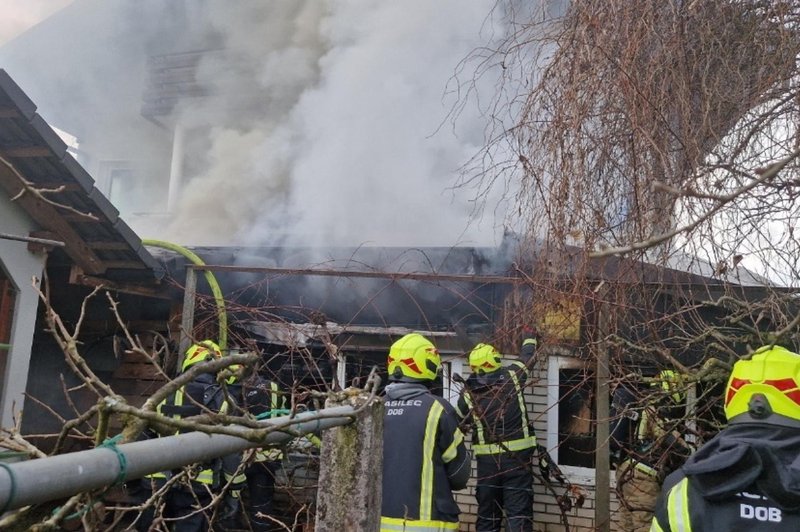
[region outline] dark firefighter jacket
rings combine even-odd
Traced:
[[[637,394],[626,386],[621,385],[613,392],[611,408],[610,446],[613,460],[618,466],[627,461],[631,462],[633,467],[662,480],[681,465],[691,453],[691,448],[683,439],[682,433],[683,429],[682,419],[685,413],[685,404],[675,404],[668,401],[666,405],[646,405],[642,398],[644,392]]]
[[[471,459],[464,442],[453,407],[443,398],[433,395],[424,384],[391,383],[385,389],[383,490],[381,532],[396,531],[415,532],[449,530],[458,530],[459,509],[452,494],[452,490],[464,489],[469,477]]]
[[[750,531],[790,532],[800,530],[800,430],[761,424],[732,424],[695,453],[684,466],[666,479],[657,507],[651,531],[659,532]]]
[[[198,375],[195,379],[184,385],[158,405],[157,410],[160,414],[177,419],[183,419],[204,414],[226,413],[229,406],[225,399],[225,394],[213,375],[205,373]],[[240,459],[240,454],[231,454],[217,460],[197,466],[193,481],[213,487],[218,486],[222,479],[222,473],[228,476],[237,469]],[[171,476],[172,472],[162,472],[148,475],[148,478],[166,478]],[[158,434],[148,432],[144,437],[154,437]]]
[[[472,374],[466,381],[465,386],[457,405],[457,412],[461,421],[471,414],[473,427],[473,441],[472,450],[476,456],[496,454],[512,451],[519,451],[536,447],[536,439],[529,421],[523,392],[530,375],[528,367],[534,355],[535,344],[528,343],[523,345],[520,355],[520,361],[513,361],[509,367],[504,367],[490,373],[481,375]]]
[[[281,392],[278,384],[257,375],[254,375],[243,382],[240,386],[240,407],[258,420],[269,419],[280,416],[285,414],[286,398]],[[254,455],[254,461],[258,462],[265,461],[278,461],[284,457],[281,448],[272,448],[258,449]]]

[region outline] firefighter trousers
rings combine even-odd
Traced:
[[[207,488],[200,483],[192,483],[192,487],[178,483],[172,486],[164,496],[164,509],[161,517],[166,519],[174,532],[205,532],[209,528],[206,513],[198,510],[211,502],[212,498]],[[164,486],[166,481],[162,479],[154,479],[144,478],[142,482],[142,489],[140,493],[141,502],[147,501],[153,494]],[[141,532],[148,531],[156,517],[154,505],[150,505],[142,513],[136,524],[136,529]]]
[[[280,465],[280,461],[258,461],[249,465],[245,471],[248,494],[248,503],[246,507],[246,515],[251,527],[254,532],[261,532],[286,529],[279,524],[264,516],[273,516],[273,502],[275,487],[275,475]]]
[[[478,505],[478,513],[476,525],[476,532],[500,532],[504,516],[506,520],[505,532],[531,532],[533,519],[533,502],[531,462],[532,450],[527,449],[522,451],[477,456],[477,480],[476,497]]]
[[[616,469],[617,493],[620,498],[619,511],[619,518],[621,529],[627,532],[649,532],[658,496],[661,488],[661,484],[655,472],[645,471],[633,466],[631,462],[625,462]]]

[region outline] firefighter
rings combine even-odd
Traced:
[[[472,452],[476,455],[477,469],[477,481],[476,496],[478,507],[476,530],[480,532],[499,532],[505,516],[507,532],[528,532],[532,531],[533,511],[532,475],[531,464],[536,448],[536,438],[529,420],[523,391],[526,384],[538,341],[538,335],[531,331],[523,341],[519,360],[512,361],[508,366],[503,367],[503,357],[491,344],[478,343],[469,354],[469,363],[472,373],[466,381],[457,405],[457,412],[462,421],[472,426]]]
[[[649,529],[658,495],[665,477],[680,466],[691,453],[692,447],[684,435],[683,421],[686,412],[682,378],[672,370],[662,370],[643,394],[626,383],[618,385],[612,397],[610,443],[613,461],[616,467],[616,488],[620,503],[620,524],[624,530],[632,532],[645,532]]]
[[[403,336],[391,346],[388,357],[388,371],[390,383],[385,389],[383,492],[380,531],[385,532],[403,531],[412,532],[458,530],[459,509],[451,492],[466,487],[470,471],[470,460],[454,409],[446,400],[432,393],[430,387],[439,374],[441,363],[439,353],[432,343],[422,335],[414,333]]]
[[[777,346],[758,349],[751,359],[737,361],[728,380],[723,406],[729,425],[696,452],[681,468],[666,479],[650,530],[654,532],[760,531],[785,532],[800,530],[800,355]]]
[[[245,512],[251,528],[255,532],[260,532],[275,529],[276,522],[268,517],[273,514],[273,502],[275,487],[275,477],[281,466],[281,462],[284,456],[281,448],[258,448],[250,451],[244,456],[247,461],[245,472],[248,497]],[[277,383],[254,373],[242,383],[241,404],[244,410],[259,420],[273,418],[285,414],[286,398]]]
[[[219,483],[222,461],[216,460],[211,463],[199,464],[191,468],[189,479],[183,479],[171,485],[163,496],[164,508],[161,515],[174,523],[173,531],[178,532],[191,532],[207,530],[209,525],[205,509],[212,501],[214,491]],[[218,413],[224,409],[219,402],[218,384],[215,375],[210,373],[202,373],[180,388],[157,406],[157,412],[165,416],[180,419],[211,412]],[[186,352],[180,373],[185,372],[198,363],[220,358],[222,354],[219,346],[211,340],[204,340],[191,346]],[[167,471],[148,475],[142,479],[141,501],[148,501],[154,493],[164,487],[175,472]],[[155,504],[150,504],[142,513],[136,524],[137,530],[142,531],[150,530],[155,517]],[[154,431],[149,430],[142,436],[146,438],[159,437]],[[239,458],[226,462],[236,464]]]

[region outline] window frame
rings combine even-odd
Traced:
[[[558,438],[559,416],[559,398],[560,384],[559,373],[561,369],[585,369],[590,366],[590,362],[573,355],[561,353],[548,355],[547,378],[547,431],[546,436],[547,448],[552,458],[570,482],[589,487],[596,487],[596,468],[590,468],[567,465],[562,465],[559,461],[559,445]],[[696,383],[692,383],[687,389],[687,414],[689,418],[686,425],[691,429],[696,428],[697,421],[694,415],[697,399]],[[616,485],[615,475],[611,474],[609,489],[614,489]]]
[[[564,354],[552,354],[548,356],[547,377],[547,431],[546,436],[547,448],[553,460],[571,483],[586,486],[595,486],[596,480],[596,469],[584,467],[559,464],[559,443],[558,438],[559,416],[559,392],[560,388],[559,369],[583,369],[589,366],[588,362],[575,356],[571,356]],[[611,479],[611,488],[616,484],[612,474]]]
[[[136,181],[137,170],[133,161],[125,159],[106,159],[100,161],[98,166],[100,179],[98,181],[102,183],[103,193],[109,200],[116,205],[118,198],[114,196],[121,194],[131,186],[129,182]],[[129,176],[124,178],[115,174],[119,171],[127,173]],[[120,189],[122,186],[122,192],[114,189]]]

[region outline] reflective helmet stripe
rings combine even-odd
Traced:
[[[435,346],[426,338],[418,333],[412,333],[404,336],[392,344],[387,359],[387,369],[390,377],[406,377],[417,380],[435,380],[441,366],[441,361],[439,353]]]
[[[418,374],[421,374],[422,372],[418,366],[413,358],[403,358],[405,359],[400,359],[400,361],[413,371]]]
[[[800,406],[800,389],[794,379],[778,379],[776,380],[767,380],[756,382],[760,384],[771,386],[779,390],[787,397]],[[744,386],[750,384],[754,384],[754,381],[747,379],[741,379],[735,378],[731,380],[724,404],[728,405],[739,390]]]

